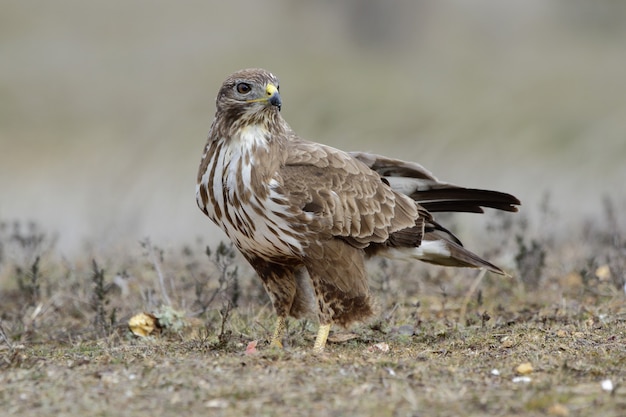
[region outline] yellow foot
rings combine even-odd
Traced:
[[[313,353],[319,353],[323,352],[325,347],[331,326],[331,324],[323,324],[319,327],[313,349]]]
[[[270,347],[274,348],[283,349],[282,340],[284,335],[285,329],[286,324],[285,317],[281,317],[279,316],[277,320],[274,333],[270,341]]]

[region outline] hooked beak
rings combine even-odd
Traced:
[[[278,90],[276,86],[275,87],[272,83],[268,83],[266,87],[267,101],[273,106],[278,107],[278,110],[280,110],[282,105],[282,103],[280,95]]]
[[[268,103],[272,106],[276,106],[280,112],[281,107],[282,103],[278,89],[274,84],[268,83],[266,87],[266,92],[265,96],[260,98],[248,100],[248,102],[261,102]]]

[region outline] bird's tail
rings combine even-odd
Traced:
[[[502,269],[479,256],[453,241],[441,240],[425,240],[419,248],[413,248],[413,256],[422,261],[438,265],[460,267],[483,268],[495,273],[502,275],[508,275]]]
[[[369,255],[377,254],[396,259],[415,259],[425,262],[444,266],[482,268],[501,275],[509,275],[500,268],[465,248],[457,237],[452,233],[430,218],[426,223],[423,229],[418,227],[397,232],[383,245],[379,247],[371,247],[368,251]],[[397,235],[407,235],[411,233],[415,237],[412,242],[405,236],[401,237]],[[422,230],[421,240],[413,233],[418,233]]]
[[[513,212],[518,211],[518,206],[522,203],[512,195],[496,191],[468,188],[458,186],[438,180],[432,173],[419,164],[394,159],[374,154],[361,152],[352,152],[351,155],[379,174],[383,180],[396,192],[407,195],[427,210],[431,212],[467,212],[482,213],[484,207]]]
[[[498,274],[507,275],[503,270],[463,247],[461,241],[452,233],[437,223],[430,213],[435,212],[467,212],[482,213],[485,207],[512,212],[517,212],[520,201],[512,195],[496,191],[467,188],[440,181],[429,171],[419,164],[390,158],[374,154],[361,152],[352,152],[351,156],[360,161],[380,175],[381,179],[397,193],[406,195],[419,204],[420,217],[416,221],[415,227],[394,232],[383,245],[371,245],[365,250],[369,255],[376,254],[396,258],[411,258],[434,264],[448,266],[483,268]]]

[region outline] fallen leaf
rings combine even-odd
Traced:
[[[155,316],[151,314],[147,313],[140,313],[130,318],[128,322],[128,326],[131,332],[136,336],[145,337],[149,335],[154,331],[157,326],[157,320]]]

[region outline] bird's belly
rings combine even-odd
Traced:
[[[266,215],[257,216],[251,217],[252,223],[250,224],[233,223],[229,221],[222,222],[221,226],[226,233],[240,250],[247,254],[251,254],[268,259],[284,257],[299,257],[302,253],[302,247],[297,235],[294,233],[289,224],[285,219],[277,217],[275,213],[270,211],[265,211]]]

